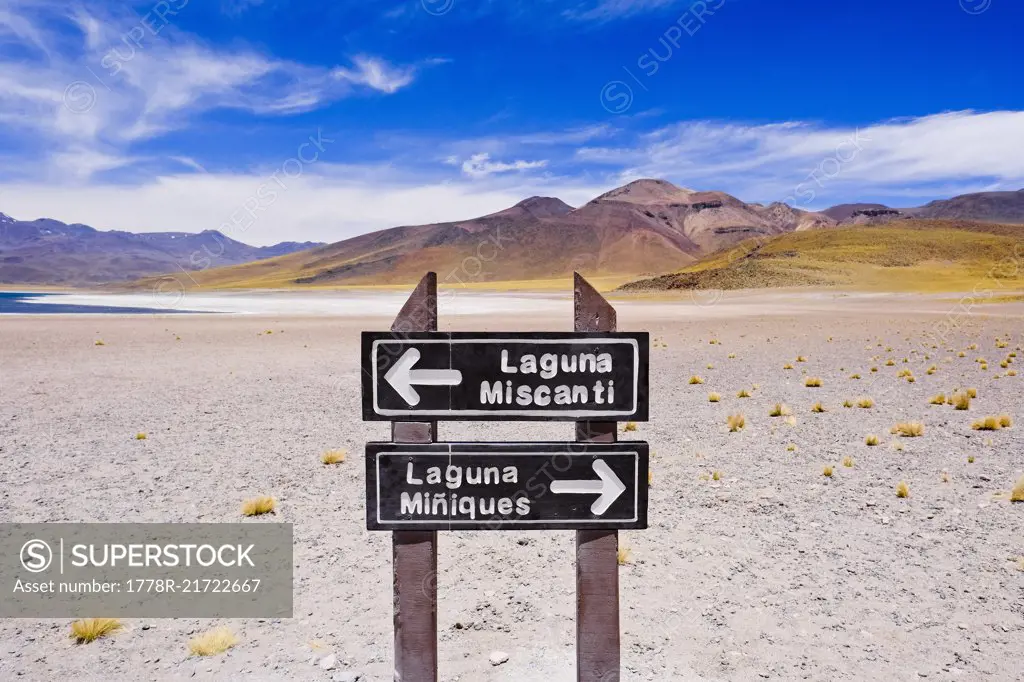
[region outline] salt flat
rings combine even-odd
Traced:
[[[616,301],[621,329],[651,331],[651,420],[619,438],[649,440],[652,449],[651,528],[619,535],[633,559],[621,568],[623,680],[855,680],[874,679],[1021,680],[1019,654],[1024,648],[1024,505],[1012,505],[1004,494],[1024,472],[1021,376],[1006,376],[1023,362],[1024,310],[1021,304],[964,306],[951,298],[775,292],[706,299]],[[10,316],[0,322],[0,514],[5,521],[239,521],[241,501],[265,493],[279,500],[275,520],[295,523],[295,618],[277,621],[125,620],[126,630],[84,646],[70,643],[67,620],[0,621],[0,679],[194,679],[325,680],[342,670],[360,671],[366,680],[391,680],[391,536],[364,530],[362,444],[388,438],[387,425],[360,421],[358,332],[384,329],[406,294],[395,292],[343,306],[342,298],[238,295],[234,314],[161,316]],[[441,533],[438,576],[441,679],[468,681],[574,680],[574,585],[572,532]],[[568,330],[572,302],[565,296],[459,294],[440,302],[444,330]],[[439,437],[448,440],[565,440],[572,436],[572,424],[442,423]],[[235,629],[241,643],[222,656],[202,660],[188,655],[189,636],[222,623]],[[934,394],[970,387],[978,392],[968,411],[928,403]],[[988,433],[970,428],[980,416],[1010,414],[1014,427]],[[893,437],[889,427],[909,420],[925,424],[922,438]],[[322,451],[346,448],[348,461],[327,468],[319,462]],[[331,652],[340,661],[332,672],[310,664]],[[742,412],[746,429],[730,434],[725,418]],[[493,667],[487,658],[494,649],[509,652],[509,662]],[[863,395],[874,399],[871,409],[841,406]],[[768,416],[776,402],[787,404],[792,418]],[[821,388],[805,387],[805,376],[821,377]],[[895,497],[900,480],[909,486],[909,498]],[[879,436],[879,447],[864,444],[868,434]],[[916,382],[896,376],[910,368]]]

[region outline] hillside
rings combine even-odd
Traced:
[[[1024,270],[1011,255],[1024,253],[1024,226],[916,219],[883,226],[847,226],[829,230],[795,232],[762,240],[750,240],[712,254],[696,263],[672,273],[629,283],[619,288],[623,291],[659,291],[689,289],[728,289],[803,286],[836,286],[893,291],[950,291],[977,290],[1010,291],[1024,287]]]
[[[694,192],[661,180],[639,180],[602,195],[575,210],[555,198],[533,197],[500,212],[464,221],[391,228],[299,253],[234,267],[217,268],[194,274],[195,282],[179,277],[183,286],[239,288],[413,283],[427,270],[436,270],[442,283],[541,280],[569,276],[573,271],[624,281],[639,276],[677,269],[712,251],[748,239],[833,223],[827,216],[795,210],[781,203],[765,207],[747,203],[721,192]],[[152,286],[155,280],[145,280],[137,286]]]
[[[278,256],[314,247],[315,243],[285,242],[265,247],[255,247],[229,238],[217,231],[209,230],[198,233],[177,232],[137,233],[122,231],[100,231],[86,225],[65,223],[49,219],[19,221],[0,213],[0,283],[86,285],[130,280],[149,275],[241,263]]]

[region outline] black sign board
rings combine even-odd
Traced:
[[[367,526],[369,530],[467,530],[634,529],[647,528],[648,444],[641,442],[604,443],[436,443],[428,444],[368,443],[366,448]]]
[[[437,419],[452,420],[648,420],[648,333],[508,333],[362,332],[363,420],[417,421]]]

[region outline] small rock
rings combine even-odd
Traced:
[[[320,660],[319,665],[323,670],[329,670],[333,669],[336,664],[337,658],[335,654],[329,654]]]
[[[492,666],[497,666],[503,664],[509,660],[509,654],[501,651],[495,651],[490,654],[489,659]]]

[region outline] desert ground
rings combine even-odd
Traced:
[[[964,304],[954,296],[739,293],[720,298],[617,299],[620,329],[651,332],[651,419],[619,437],[651,442],[650,528],[619,533],[626,560],[620,569],[623,680],[1024,680],[1024,504],[1010,503],[1009,491],[1024,473],[1024,376],[1024,302]],[[273,520],[294,523],[294,618],[275,620],[125,619],[123,629],[87,645],[69,639],[70,620],[0,620],[0,680],[392,680],[391,534],[365,531],[363,443],[388,438],[388,425],[360,420],[358,332],[387,329],[393,301],[375,316],[292,313],[271,307],[257,315],[11,316],[0,320],[0,521],[236,522],[243,500],[265,494],[278,499]],[[438,563],[440,677],[447,682],[574,681],[574,534],[565,531],[441,533]],[[533,312],[440,314],[443,330],[569,330],[570,301],[548,299]],[[443,440],[567,440],[571,423],[449,423],[439,426]],[[188,639],[221,624],[235,631],[240,643],[220,656],[190,656]],[[928,399],[970,388],[978,394],[966,411]],[[1008,414],[1014,425],[994,431],[972,430],[975,419]],[[892,435],[890,428],[905,421],[924,424],[921,437]],[[346,462],[325,467],[319,457],[331,448],[347,450]],[[730,433],[727,417],[744,414],[746,428]],[[506,663],[491,665],[495,650],[509,654]],[[768,416],[777,402],[786,404],[782,416]],[[821,387],[805,387],[807,377],[821,378]]]

